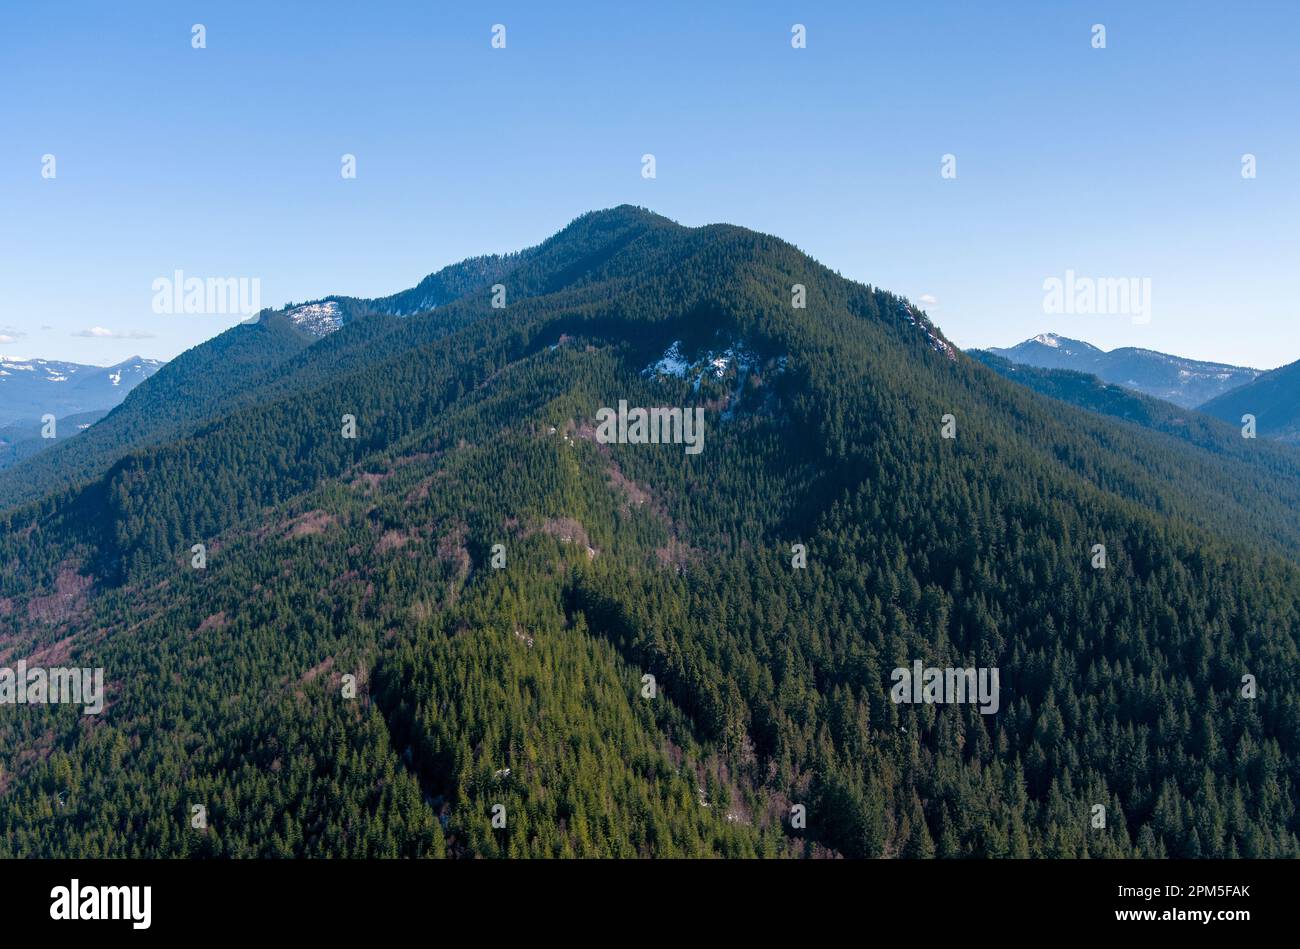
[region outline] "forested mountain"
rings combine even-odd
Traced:
[[[1085,342],[1047,332],[1009,348],[992,348],[988,351],[1013,362],[1040,368],[1073,370],[1094,375],[1105,381],[1190,408],[1251,382],[1261,374],[1259,370],[1231,365],[1190,359],[1135,347],[1122,347],[1107,352]]]
[[[1243,416],[1249,414],[1255,416],[1258,436],[1293,443],[1300,443],[1300,360],[1263,374],[1251,384],[1232,391],[1201,406],[1202,411],[1239,426]]]
[[[0,705],[0,856],[1298,856],[1300,569],[1289,456],[1211,447],[1084,410],[1031,390],[957,351],[906,299],[843,279],[778,239],[727,225],[688,229],[638,208],[586,214],[537,249],[476,262],[385,307],[336,297],[340,318],[303,327],[287,308],[184,355],[85,436],[115,423],[127,438],[119,455],[52,449],[39,487],[0,515],[0,648],[4,662],[103,667],[109,698],[98,716],[72,706]],[[895,703],[890,673],[913,664],[998,670],[998,706]],[[601,409],[620,405],[703,409],[704,449],[600,440]],[[237,352],[247,369],[212,380],[219,348]]]

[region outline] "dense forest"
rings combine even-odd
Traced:
[[[107,707],[0,705],[0,856],[863,857],[1300,857],[1300,694],[1293,673],[1300,664],[1300,456],[1288,446],[1240,440],[1223,424],[1063,373],[1018,380],[1005,365],[960,354],[908,300],[840,277],[781,240],[727,225],[688,229],[636,208],[589,213],[536,249],[458,264],[384,301],[342,299],[344,326],[319,341],[298,332],[283,310],[236,328],[172,362],[90,430],[0,475],[0,662],[104,667]],[[692,456],[678,444],[607,444],[595,438],[597,411],[620,404],[704,408],[705,450]],[[913,663],[999,670],[1000,707],[893,702],[890,672]]]

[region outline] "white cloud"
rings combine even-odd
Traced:
[[[919,302],[927,306],[938,306],[938,299],[932,295],[927,293],[928,294],[922,294],[919,298]]]
[[[73,334],[79,337],[110,339],[148,339],[153,338],[153,334],[136,331],[116,331],[100,326],[95,326]]]

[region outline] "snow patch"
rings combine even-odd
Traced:
[[[668,375],[685,379],[692,365],[681,355],[681,341],[673,341],[665,351],[660,360],[650,366],[644,371],[644,375]]]
[[[761,371],[765,376],[781,374],[787,368],[789,357],[784,355],[772,360],[765,360],[739,340],[721,349],[709,349],[692,360],[685,356],[682,341],[673,341],[660,358],[643,370],[642,375],[651,378],[671,377],[690,382],[693,393],[700,394],[702,382],[708,379],[711,387],[720,382],[729,390],[724,397],[725,409],[720,413],[723,421],[733,417],[746,390],[746,384],[750,374]]]
[[[722,350],[709,350],[694,361],[687,359],[683,353],[681,341],[673,341],[665,351],[662,357],[644,370],[642,374],[647,377],[670,376],[693,382],[693,390],[698,391],[705,375],[721,381],[733,370],[738,374],[738,389],[742,387],[746,376],[761,364],[761,359],[741,343],[737,342]],[[786,356],[780,359],[780,368],[784,368]]]
[[[342,317],[339,305],[335,300],[310,304],[297,307],[287,313],[288,318],[294,325],[318,338],[322,338],[339,329],[342,325]]]

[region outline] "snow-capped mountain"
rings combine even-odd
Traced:
[[[1088,343],[1051,333],[1044,333],[1009,348],[992,348],[988,351],[1013,362],[1042,368],[1074,370],[1087,373],[1109,382],[1189,408],[1195,407],[1252,381],[1261,375],[1261,371],[1252,368],[1195,360],[1135,347],[1118,348],[1107,352]]]
[[[162,361],[133,357],[113,366],[105,367],[42,359],[22,359],[0,356],[0,426],[19,421],[38,420],[47,413],[60,418],[81,413],[111,409],[121,402],[134,387],[151,376],[163,365]]]

